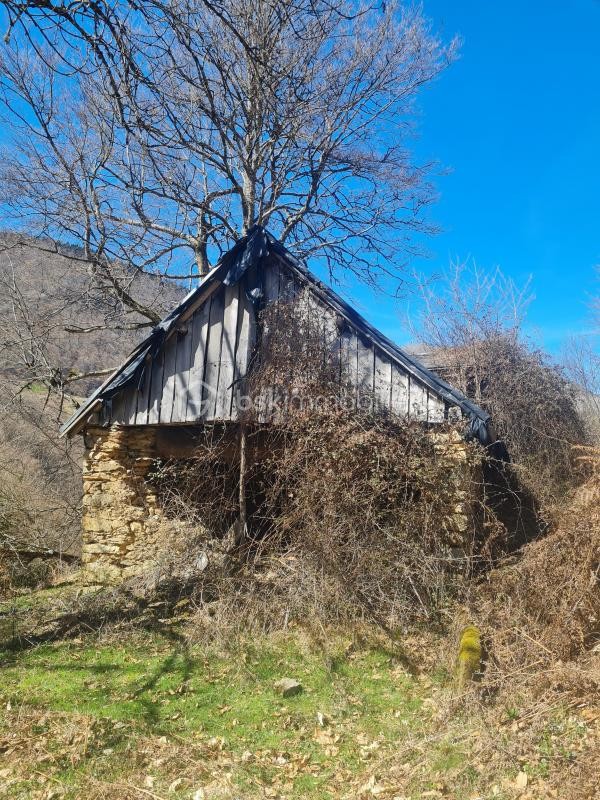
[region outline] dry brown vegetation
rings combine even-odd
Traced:
[[[504,676],[518,675],[520,680],[540,685],[542,675],[560,683],[560,665],[582,658],[600,645],[600,454],[597,450],[580,448],[576,451],[580,464],[590,473],[587,480],[575,491],[552,531],[546,536],[527,545],[516,559],[490,572],[474,591],[472,613],[478,619],[489,641],[490,658],[486,680],[502,682]]]
[[[446,355],[446,373],[451,383],[464,391],[491,414],[497,434],[505,443],[520,480],[549,511],[561,504],[565,496],[581,479],[572,457],[573,446],[587,443],[588,435],[578,407],[575,387],[567,381],[560,368],[550,363],[545,355],[512,335],[500,335],[455,348]]]
[[[242,420],[234,444],[212,429],[201,461],[156,463],[152,476],[166,516],[179,523],[180,541],[165,538],[165,553],[155,569],[117,590],[51,596],[15,590],[15,571],[0,574],[0,590],[11,590],[11,606],[0,618],[10,645],[0,724],[1,777],[22,797],[228,797],[240,790],[264,797],[322,796],[324,788],[349,799],[423,797],[589,800],[600,794],[600,454],[588,446],[598,438],[597,355],[580,352],[573,356],[569,377],[523,336],[522,318],[530,297],[498,272],[470,276],[459,265],[442,293],[424,288],[421,333],[445,378],[490,412],[513,463],[479,465],[482,453],[475,445],[463,446],[456,428],[432,432],[381,413],[369,392],[343,413],[327,320],[308,321],[276,305],[259,320],[264,339],[247,391],[261,401],[313,397],[316,405]],[[10,24],[0,63],[0,104],[10,119],[16,151],[0,168],[0,201],[15,220],[27,219],[42,236],[66,236],[83,249],[3,233],[0,241],[0,549],[77,551],[80,450],[57,441],[56,428],[68,395],[84,394],[179,297],[178,282],[207,272],[210,251],[224,249],[254,223],[269,224],[301,253],[317,253],[332,275],[342,270],[372,285],[402,277],[404,260],[416,247],[405,233],[429,229],[420,213],[432,199],[426,168],[415,163],[403,147],[415,96],[454,56],[456,44],[439,41],[417,7],[400,14],[392,3],[354,14],[354,3],[290,2],[212,4],[181,0],[165,16],[162,2],[103,4],[4,3]],[[282,631],[299,639],[308,631],[324,652],[326,665],[308,669],[304,709],[275,704],[271,683],[283,665],[300,669],[311,661],[277,650],[265,667],[266,638]],[[457,636],[466,622],[479,626],[487,650],[478,681],[460,696],[452,679]],[[357,644],[364,629],[378,638],[376,655]],[[344,646],[332,651],[333,629],[352,632]],[[248,634],[265,647],[261,653],[239,644]],[[44,569],[25,575],[29,583],[46,580]],[[209,639],[228,650],[207,657]],[[397,686],[423,706],[404,705]],[[446,675],[432,688],[430,676],[442,667]],[[268,419],[273,424],[267,437],[257,427]],[[331,685],[338,694],[325,715]]]
[[[196,531],[195,553],[205,552],[208,563],[196,577],[195,596],[209,599],[208,631],[229,625],[273,630],[304,620],[326,625],[367,619],[389,630],[400,630],[412,622],[433,619],[473,571],[488,543],[481,541],[479,506],[469,498],[479,480],[477,447],[454,442],[460,478],[452,471],[453,445],[442,447],[421,428],[366,415],[322,412],[307,419],[298,417],[276,428],[261,444],[269,455],[259,463],[249,465],[247,476],[247,517],[245,537],[237,538],[239,468],[223,465],[218,444],[213,451],[213,459],[162,465],[153,476],[167,512]],[[190,570],[190,538],[181,555],[184,570]],[[484,536],[499,532],[490,526]],[[452,514],[448,509],[462,503]]]
[[[455,615],[455,627],[466,618],[480,626],[487,650],[481,681],[464,696],[445,704],[439,718],[451,726],[459,714],[468,732],[465,737],[473,744],[479,762],[485,763],[488,772],[500,772],[512,765],[528,765],[520,783],[511,783],[509,796],[587,800],[599,797],[600,771],[600,521],[598,501],[600,497],[600,452],[591,448],[580,448],[573,454],[588,477],[572,494],[548,535],[525,546],[521,552],[473,583],[466,604]]]
[[[1,233],[0,244],[0,550],[10,551],[8,573],[18,582],[36,583],[36,576],[48,575],[48,570],[33,571],[27,570],[33,554],[51,549],[59,554],[78,555],[80,548],[80,515],[82,442],[58,439],[58,424],[73,411],[77,397],[89,393],[101,379],[102,372],[117,365],[137,342],[140,317],[127,312],[124,304],[107,297],[101,276],[94,274],[76,249],[52,245],[57,252],[46,252],[52,244],[11,233]],[[175,287],[161,287],[156,279],[130,276],[128,283],[134,283],[141,299],[165,310],[181,296]]]
[[[80,442],[65,442],[57,439],[56,422],[58,411],[56,398],[29,392],[24,394],[0,416],[0,547],[15,550],[44,552],[50,549],[59,553],[78,554],[80,547],[81,458],[83,449]]]
[[[440,425],[433,431],[380,410],[371,392],[366,388],[352,408],[347,406],[353,392],[340,374],[336,356],[339,333],[323,316],[311,314],[310,299],[301,296],[297,302],[276,304],[261,314],[263,344],[255,359],[247,390],[254,403],[240,424],[237,439],[215,428],[206,436],[199,459],[158,463],[151,477],[167,516],[186,524],[185,543],[178,552],[169,538],[165,561],[189,576],[190,562],[198,564],[195,595],[209,600],[205,630],[214,631],[234,625],[271,630],[309,619],[323,625],[371,620],[388,631],[398,631],[417,621],[433,621],[485,561],[504,551],[508,532],[485,503],[481,469],[482,451],[475,443],[465,444],[460,428]],[[257,455],[242,466],[241,445]],[[268,432],[256,419],[270,419]],[[158,572],[168,573],[167,563],[161,563]]]
[[[569,492],[579,483],[580,476],[572,458],[573,446],[589,444],[593,435],[586,415],[582,414],[581,391],[561,366],[555,363],[524,335],[523,325],[530,298],[529,283],[520,289],[498,269],[487,272],[469,264],[455,264],[438,287],[420,283],[421,311],[416,333],[429,351],[427,356],[434,369],[491,414],[498,437],[506,444],[520,484],[529,489],[548,515],[561,506]],[[576,377],[575,369],[570,369],[570,377]]]
[[[262,415],[266,391],[274,401],[298,394],[320,399],[310,406],[279,405],[267,437],[249,415],[234,440],[212,428],[201,461],[157,463],[150,479],[158,489],[166,516],[177,519],[184,536],[152,573],[119,590],[68,598],[15,616],[18,647],[114,628],[133,636],[135,630],[181,625],[181,642],[225,646],[251,635],[308,630],[326,646],[332,626],[345,630],[377,627],[391,641],[395,659],[422,675],[453,667],[456,635],[465,621],[479,625],[488,651],[480,680],[462,698],[451,692],[451,679],[428,697],[432,727],[415,734],[353,778],[347,775],[349,797],[390,796],[415,786],[436,796],[463,797],[448,777],[430,782],[439,769],[427,754],[453,746],[477,768],[471,784],[486,786],[491,796],[584,799],[594,797],[599,773],[597,711],[600,685],[599,652],[600,477],[598,452],[570,444],[583,438],[570,387],[558,372],[510,337],[488,340],[459,361],[476,365],[455,377],[481,402],[497,406],[515,464],[512,473],[496,463],[491,470],[504,475],[504,483],[490,488],[478,466],[482,453],[476,445],[463,446],[457,430],[440,428],[436,434],[382,413],[366,392],[360,408],[340,410],[340,386],[331,338],[324,321],[307,326],[305,316],[280,305],[263,314],[264,348],[256,357],[250,388]],[[58,411],[45,392],[22,393],[2,429],[1,531],[38,546],[72,541],[78,526],[77,454],[57,450],[47,410]],[[522,541],[504,507],[512,499],[514,515],[525,513],[517,476],[534,488],[545,485],[544,502],[568,497],[568,504],[542,537],[505,559]],[[29,725],[56,726],[56,743],[65,759],[85,760],[86,736],[97,736],[90,717],[39,717],[26,712],[14,753],[28,752],[41,741],[29,734]],[[86,792],[136,794],[125,782],[90,779]],[[155,739],[143,738],[135,748],[140,780]],[[243,473],[239,468],[242,432],[250,457]],[[457,463],[449,465],[447,444],[455,441]],[[449,514],[449,497],[469,499]],[[190,782],[202,779],[191,765],[185,774]],[[244,518],[241,524],[240,479],[244,484]],[[184,751],[173,744],[174,765]],[[175,783],[178,774],[170,766],[165,773]]]

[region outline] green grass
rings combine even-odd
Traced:
[[[48,393],[48,386],[42,382],[34,381],[27,386],[28,391],[34,394],[43,394]]]
[[[6,600],[0,601],[0,652],[3,645],[29,628],[33,617],[40,619],[58,616],[63,602],[68,600],[78,590],[73,586],[58,586],[36,590],[26,590]]]
[[[50,603],[55,600],[68,600],[70,596],[77,592],[77,588],[69,586],[55,586],[42,589],[30,590],[22,590],[20,594],[16,594],[9,599],[0,601],[0,614],[6,614],[14,609],[18,611],[28,611],[38,609],[47,608]]]
[[[317,645],[301,631],[238,644],[225,650],[188,644],[175,626],[165,626],[162,635],[130,630],[37,646],[31,649],[0,654],[0,798],[47,800],[50,796],[67,800],[135,800],[152,797],[162,800],[192,800],[202,787],[206,800],[253,800],[267,797],[291,800],[448,797],[457,800],[513,797],[516,774],[523,768],[532,781],[548,781],[556,764],[570,763],[586,730],[566,712],[552,713],[537,733],[521,737],[521,697],[499,707],[496,719],[498,750],[496,765],[489,764],[489,736],[485,757],[478,753],[482,711],[462,705],[451,712],[449,676],[441,672],[415,677],[398,664],[392,652],[374,642],[352,650],[341,634]],[[283,677],[297,678],[305,690],[287,700],[275,693],[274,682]],[[52,599],[41,592],[27,601],[34,604]]]
[[[2,691],[4,696],[17,702],[20,697],[26,696],[30,705],[118,719],[135,719],[152,730],[160,732],[202,730],[213,737],[228,733],[232,741],[243,742],[252,734],[255,745],[272,746],[281,742],[272,730],[259,731],[256,727],[276,709],[278,713],[293,712],[306,721],[315,721],[317,712],[341,717],[358,712],[366,727],[392,735],[400,729],[401,721],[394,717],[381,724],[386,712],[400,710],[403,717],[416,711],[421,703],[413,694],[411,679],[388,670],[389,657],[385,652],[368,651],[349,661],[342,670],[330,672],[322,659],[303,653],[293,640],[262,648],[251,657],[220,655],[151,638],[135,639],[128,646],[67,643],[40,646],[13,659],[9,657],[3,668]],[[275,694],[271,684],[288,673],[301,681],[306,690],[301,695],[284,701]],[[231,729],[228,710],[215,715],[215,709],[233,706],[239,723]],[[175,707],[179,716],[173,721]]]
[[[81,715],[104,722],[125,724],[118,736],[103,750],[127,747],[133,737],[163,737],[172,741],[217,745],[235,763],[233,783],[249,791],[258,784],[275,784],[290,763],[289,797],[330,797],[327,785],[340,763],[349,775],[359,772],[372,753],[399,746],[423,724],[422,698],[418,682],[400,669],[390,667],[390,654],[383,649],[370,648],[342,659],[325,657],[292,637],[249,645],[232,654],[185,646],[181,640],[128,634],[127,642],[98,642],[93,640],[46,645],[12,656],[4,655],[0,683],[0,701],[14,709],[26,700],[27,708]],[[283,699],[274,692],[273,683],[284,675],[300,680],[305,690],[294,698]],[[78,770],[69,767],[53,776],[77,791],[78,777],[84,777],[85,765]],[[307,767],[296,771],[294,764]]]

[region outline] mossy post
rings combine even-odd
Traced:
[[[481,669],[482,654],[481,637],[479,629],[473,625],[468,625],[463,630],[460,641],[456,666],[456,686],[459,691],[464,691],[467,685]]]

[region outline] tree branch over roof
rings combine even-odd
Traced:
[[[197,278],[253,224],[265,224],[301,257],[313,254],[335,278],[343,270],[372,285],[390,276],[401,281],[406,261],[418,247],[412,233],[432,230],[422,214],[433,198],[426,165],[416,165],[406,147],[417,91],[437,76],[454,57],[457,42],[441,43],[419,11],[393,2],[382,8],[360,6],[353,0],[225,0],[219,4],[206,0],[64,3],[41,0],[19,3],[0,0],[6,16],[7,42],[0,54],[0,112],[13,131],[0,174],[0,199],[14,219],[33,233],[81,245],[89,262],[106,271],[106,289],[152,321],[153,316],[106,265],[124,263],[130,271]]]

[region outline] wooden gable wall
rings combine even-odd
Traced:
[[[253,351],[256,337],[254,311],[242,284],[228,287],[221,285],[188,318],[181,321],[153,363],[148,365],[143,391],[130,387],[113,399],[112,408],[105,410],[104,422],[126,425],[176,424],[235,420],[238,416],[237,398]],[[349,323],[337,330],[336,313],[309,288],[307,295],[315,311],[337,338],[340,372],[358,394],[369,394],[379,406],[388,408],[396,414],[432,423],[442,422],[448,416],[445,401],[393,360],[380,346],[371,341]],[[282,262],[274,259],[264,273],[265,303],[292,301],[305,291],[306,281]]]

